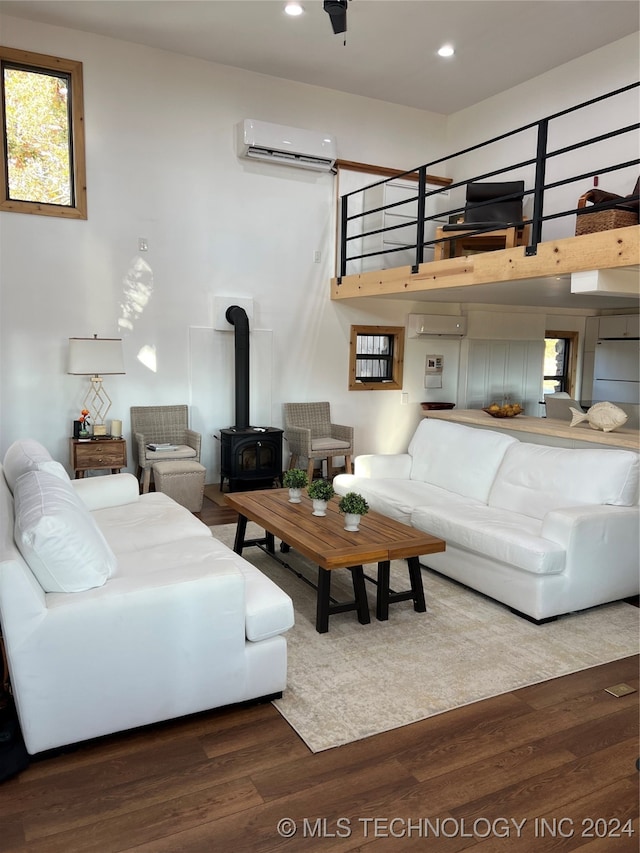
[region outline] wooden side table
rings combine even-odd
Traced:
[[[70,462],[76,478],[83,478],[86,470],[97,470],[110,469],[112,473],[119,473],[127,464],[126,439],[81,440],[69,438]]]

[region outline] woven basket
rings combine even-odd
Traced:
[[[616,228],[626,227],[638,224],[638,215],[632,211],[614,209],[591,212],[577,216],[575,236],[599,232]]]

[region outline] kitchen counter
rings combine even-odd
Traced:
[[[640,430],[622,427],[608,433],[593,429],[585,422],[571,427],[568,421],[522,415],[511,418],[493,418],[481,409],[454,409],[442,411],[424,411],[424,417],[435,418],[483,428],[505,431],[522,434],[515,436],[522,440],[545,444],[579,447],[585,444],[630,449],[640,452]]]

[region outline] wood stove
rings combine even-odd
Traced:
[[[224,481],[228,479],[230,491],[267,488],[280,483],[282,471],[282,450],[283,430],[273,427],[256,427],[249,425],[249,327],[248,318],[244,309],[238,306],[230,306],[225,315],[228,322],[234,326],[235,338],[235,426],[221,430],[221,472],[220,489],[223,490]]]
[[[283,430],[271,427],[259,428],[249,426],[243,429],[231,428],[221,429],[221,492],[224,484],[224,480],[228,478],[230,491],[267,488],[280,481],[282,470],[282,442]]]

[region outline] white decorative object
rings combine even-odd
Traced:
[[[301,492],[302,492],[301,488],[289,488],[289,502],[296,503],[301,503]]]
[[[327,502],[326,500],[318,499],[312,499],[313,507],[313,516],[326,516]]]
[[[345,525],[344,529],[351,532],[355,532],[359,531],[359,525],[361,517],[359,514],[345,513]]]
[[[590,407],[586,413],[580,411],[572,407],[570,408],[573,415],[570,425],[572,427],[586,420],[592,429],[608,432],[612,431],[624,425],[628,418],[627,414],[619,407],[609,402],[599,402]]]

